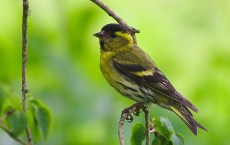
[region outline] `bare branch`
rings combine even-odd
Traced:
[[[27,143],[16,136],[5,126],[1,123],[0,124],[0,128],[3,130],[11,137],[16,141],[22,144],[23,145],[29,145]]]
[[[132,27],[131,27],[122,19],[114,12],[106,5],[99,0],[90,0],[97,5],[102,9],[110,16],[114,18],[119,24],[132,34],[134,35],[135,33],[139,33],[140,31]]]
[[[121,116],[118,127],[118,132],[120,145],[124,145],[124,139],[123,126],[127,117],[127,115],[128,114],[125,113],[121,114]]]
[[[27,113],[27,95],[28,91],[27,82],[27,70],[26,72],[27,64],[27,58],[28,60],[27,53],[27,22],[29,11],[29,1],[27,0],[23,0],[23,8],[22,25],[22,108],[23,112]],[[29,125],[27,123],[26,132],[28,143],[30,145],[32,145],[32,137],[30,131]]]
[[[5,120],[13,113],[15,112],[15,109],[12,109],[8,111],[0,117],[0,124]]]
[[[142,108],[144,109],[143,110],[145,114],[145,119],[146,133],[146,145],[149,145],[150,131],[150,124],[149,120],[150,122],[149,115],[149,108],[150,107],[146,106]]]
[[[22,26],[22,108],[25,113],[27,111],[26,104],[26,94],[28,93],[27,80],[27,73],[26,75],[27,71],[26,72],[27,64],[27,20],[29,8],[29,2],[27,0],[23,0],[23,9]]]

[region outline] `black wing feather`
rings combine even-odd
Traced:
[[[122,64],[115,60],[113,60],[113,64],[117,71],[131,81],[132,81],[141,86],[146,86],[151,88],[155,91],[167,97],[183,104],[191,109],[196,112],[198,112],[198,109],[190,102],[177,92],[170,82],[169,81],[165,76],[159,69],[155,67],[153,70],[153,71],[152,75],[149,75],[141,77],[134,74],[134,72],[138,72],[143,71],[150,70],[150,68],[146,68],[141,65],[137,64]]]

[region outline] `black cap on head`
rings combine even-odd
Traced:
[[[101,32],[95,33],[94,36],[100,38],[101,38],[107,35],[107,36],[111,36],[111,37],[115,36],[115,32],[121,31],[122,32],[127,32],[126,29],[119,24],[113,23],[109,23],[111,24],[108,24],[102,27]]]
[[[101,30],[101,31],[112,32],[122,31],[127,32],[120,24],[112,23],[105,25]]]

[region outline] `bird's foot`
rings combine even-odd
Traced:
[[[126,120],[129,122],[132,122],[134,118],[133,115],[138,116],[139,116],[140,113],[144,106],[142,103],[137,103],[129,107],[124,109],[122,112],[121,117],[122,115],[125,119]]]

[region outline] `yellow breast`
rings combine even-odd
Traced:
[[[116,54],[114,52],[110,51],[106,52],[101,53],[100,60],[100,68],[104,76],[109,83],[108,79],[109,80],[111,81],[112,77],[113,79],[114,71],[113,73],[114,69],[113,71],[112,57]]]

